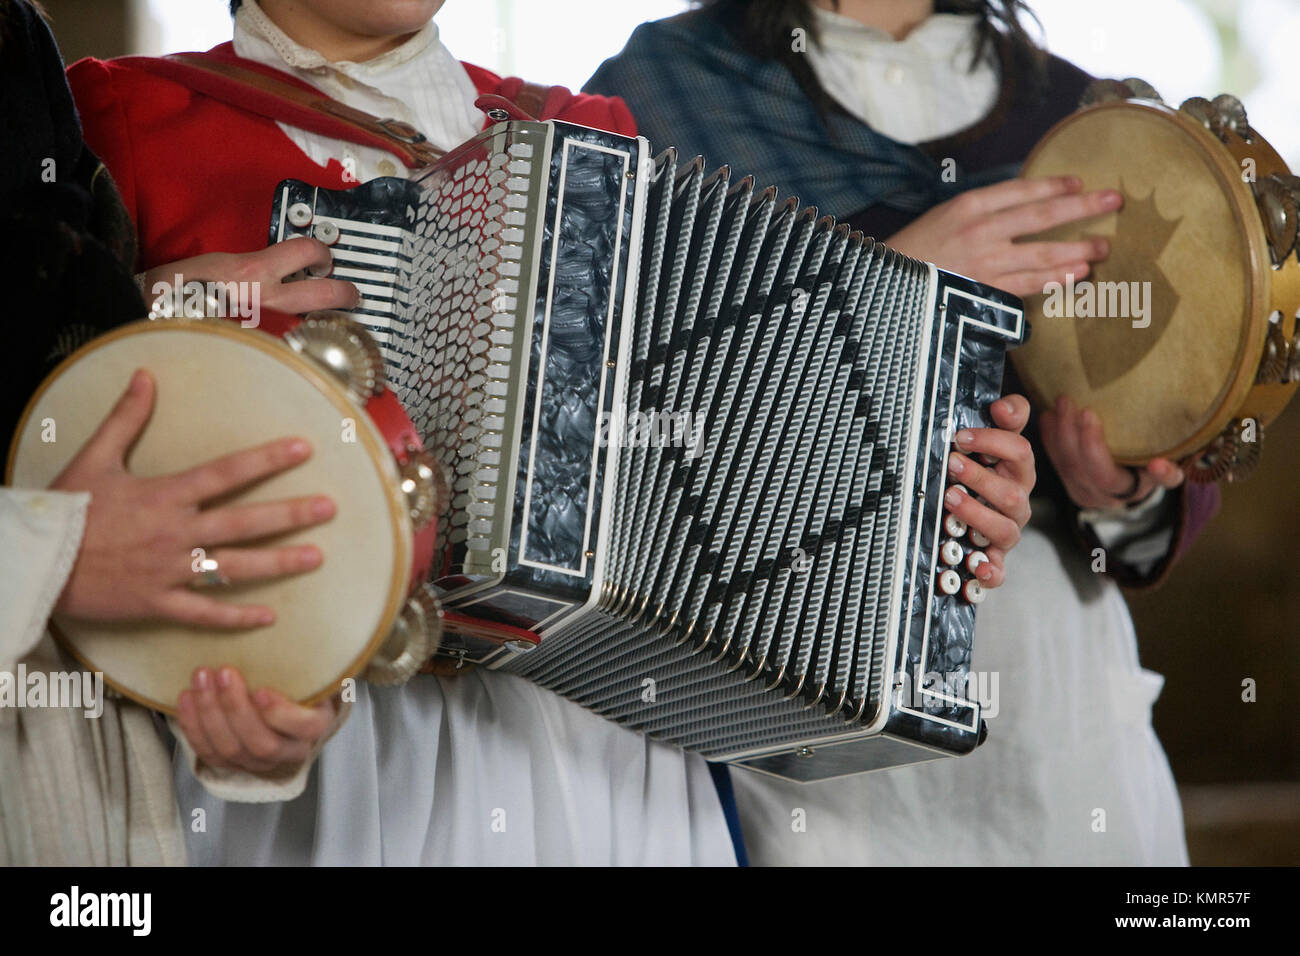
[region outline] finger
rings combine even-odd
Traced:
[[[198,718],[196,694],[188,688],[179,695],[177,705],[177,720],[183,734],[193,750],[199,762],[210,765],[219,759],[214,748],[204,732]]]
[[[261,688],[254,695],[254,701],[267,724],[279,733],[290,738],[314,744],[326,732],[335,715],[335,705],[330,699],[313,706],[305,706],[295,703],[276,691]]]
[[[239,672],[231,667],[223,667],[217,672],[218,698],[226,721],[242,749],[245,759],[241,762],[249,769],[269,769],[285,762],[297,753],[300,747],[293,747],[268,724],[254,705],[246,684]]]
[[[973,215],[987,216],[1005,209],[1076,193],[1082,188],[1081,180],[1073,176],[1039,177],[1010,180],[990,186],[972,190],[964,195]]]
[[[147,371],[138,368],[132,376],[125,391],[78,456],[81,463],[88,463],[99,468],[114,466],[124,468],[127,453],[139,436],[152,414],[156,390],[153,378]]]
[[[996,428],[960,429],[953,438],[958,449],[969,454],[980,453],[999,459],[1014,480],[1023,486],[1026,491],[1033,486],[1035,479],[1035,467],[1032,447],[1024,437],[1015,433]]]
[[[183,587],[177,587],[165,592],[155,600],[155,614],[161,618],[194,627],[222,630],[237,630],[268,626],[274,622],[275,614],[269,607],[255,605],[238,605],[221,602],[210,596],[198,593]]]
[[[323,269],[332,265],[332,255],[328,246],[316,239],[308,237],[296,237],[272,245],[255,253],[248,254],[246,261],[264,280],[263,294],[268,296],[271,291],[269,287],[279,283],[286,277],[308,268]]]
[[[1123,195],[1116,190],[1108,189],[1073,195],[1058,195],[1004,209],[991,216],[980,231],[984,239],[1011,239],[1035,235],[1065,224],[1095,217],[1116,211],[1123,205]]]
[[[293,467],[307,459],[311,453],[311,445],[302,438],[285,438],[259,446],[235,452],[162,480],[164,484],[162,494],[172,500],[188,504],[198,504]]]
[[[287,282],[264,288],[263,304],[267,307],[294,314],[303,314],[319,310],[352,309],[360,303],[360,292],[354,284],[345,280],[325,278],[314,278],[306,280]]]
[[[1105,506],[1106,502],[1091,489],[1078,481],[1080,470],[1078,464],[1077,431],[1073,423],[1072,405],[1062,395],[1057,401],[1054,411],[1044,411],[1039,418],[1040,434],[1047,454],[1072,501],[1081,507]]]
[[[1054,464],[1060,465],[1060,426],[1058,414],[1053,410],[1046,410],[1039,415],[1039,431],[1044,447]]]
[[[1027,398],[1018,394],[1010,394],[996,401],[990,407],[990,413],[996,425],[1000,428],[1017,434],[1021,433],[1029,419],[1031,407]]]
[[[1118,500],[1127,493],[1132,483],[1132,474],[1116,463],[1105,441],[1103,427],[1099,417],[1092,409],[1084,409],[1079,417],[1079,445],[1081,465],[1093,486],[1109,497]]]
[[[1058,396],[1056,407],[1056,440],[1062,457],[1059,469],[1063,476],[1068,473],[1072,475],[1080,469],[1080,462],[1078,410],[1067,396]]]
[[[324,557],[319,548],[310,545],[278,548],[224,549],[211,553],[207,556],[216,562],[219,573],[231,582],[253,581],[304,573],[320,566]]]
[[[949,473],[958,481],[1003,515],[1011,519],[1022,529],[1031,516],[1027,490],[1017,482],[977,463],[971,459],[957,452],[952,452],[949,458]]]
[[[334,516],[336,509],[331,499],[324,496],[308,496],[300,498],[244,505],[233,505],[201,513],[195,520],[192,531],[196,544],[206,547],[257,539],[318,524]]]
[[[1020,541],[1020,527],[1014,520],[984,504],[954,485],[950,487],[945,494],[945,506],[948,511],[958,516],[970,527],[979,531],[989,539],[992,546],[1009,551]]]
[[[1153,459],[1146,467],[1147,475],[1157,484],[1167,489],[1178,488],[1184,481],[1186,476],[1181,467],[1166,459]]]
[[[212,764],[218,767],[233,767],[243,754],[241,745],[229,723],[219,700],[212,671],[206,668],[199,668],[194,672],[191,688],[194,693],[198,723],[211,746],[213,753]]]
[[[1005,552],[998,548],[989,547],[985,552],[989,560],[981,564],[975,573],[982,587],[988,589],[999,587],[1006,581],[1005,566]]]
[[[1106,497],[1093,487],[1080,463],[1080,452],[1078,447],[1079,427],[1076,421],[1077,411],[1067,397],[1062,395],[1057,400],[1054,410],[1043,412],[1039,418],[1039,425],[1044,447],[1071,500],[1080,507],[1113,507],[1113,500]]]
[[[993,282],[999,288],[1018,296],[1041,295],[1050,283],[1064,283],[1071,280],[1081,280],[1090,274],[1091,268],[1087,262],[1080,261],[1049,270],[1034,270],[994,275]]]
[[[997,273],[1041,272],[1057,272],[1076,263],[1091,263],[1105,258],[1109,252],[1109,243],[1103,237],[1085,240],[1065,242],[1034,241],[1030,242],[999,243],[1000,251],[990,259],[987,269]]]

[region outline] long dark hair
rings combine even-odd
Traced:
[[[16,22],[20,12],[16,8],[16,0],[0,0],[0,52],[4,49],[8,42],[14,39],[13,34]],[[49,16],[38,0],[27,0],[27,5],[32,8],[35,13],[49,23]]]
[[[760,59],[779,61],[788,67],[804,91],[823,114],[842,110],[824,90],[805,57],[795,50],[792,41],[793,31],[800,30],[812,42],[818,42],[818,25],[811,8],[811,0],[696,0],[703,13],[717,18],[728,30],[742,49]],[[971,65],[972,69],[986,57],[997,56],[1035,85],[1045,76],[1046,54],[1026,29],[1024,17],[1038,22],[1024,0],[935,0],[935,13],[975,14],[980,18],[979,35]]]

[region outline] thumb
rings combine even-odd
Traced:
[[[1030,403],[1025,397],[1017,394],[1010,394],[992,403],[990,409],[991,415],[995,423],[999,428],[1019,434],[1028,422],[1030,414]]]
[[[123,466],[127,452],[139,436],[151,416],[155,397],[154,381],[147,371],[138,368],[134,373],[126,390],[84,448],[80,456],[98,466]]]

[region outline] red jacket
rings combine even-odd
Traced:
[[[250,252],[267,247],[273,189],[283,179],[292,178],[330,189],[348,188],[342,165],[335,161],[323,169],[302,152],[272,120],[250,113],[143,69],[131,62],[86,58],[69,67],[68,77],[83,125],[85,142],[102,160],[115,179],[139,235],[138,271],[208,252]],[[542,116],[634,136],[636,124],[620,99],[570,93],[562,88],[552,89]],[[523,82],[515,78],[504,79],[468,63],[464,66],[480,94],[495,93],[512,98]],[[208,56],[227,59],[235,56],[228,42],[209,51]]]

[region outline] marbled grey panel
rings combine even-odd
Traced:
[[[914,520],[919,518],[911,537],[920,536],[919,559],[915,579],[908,561],[904,593],[909,595],[911,634],[894,674],[904,669],[910,677],[904,704],[923,711],[926,715],[962,725],[971,725],[975,713],[973,707],[950,703],[924,692],[930,690],[960,698],[974,697],[974,690],[967,687],[977,612],[961,595],[947,596],[935,591],[934,543],[944,537],[938,525],[943,516],[942,497],[947,485],[946,462],[949,436],[964,427],[991,427],[987,409],[1000,396],[1006,350],[1022,341],[1025,335],[1020,300],[965,279],[940,272],[936,301],[935,334],[942,338],[941,359],[926,372],[926,395],[939,395],[933,416],[927,414],[922,426],[917,463],[924,462],[914,475]],[[966,730],[899,711],[891,717],[886,729],[959,754],[974,748],[980,739],[978,723]],[[1014,313],[975,301],[950,290],[996,301]],[[951,427],[948,422],[948,395],[955,395]],[[994,327],[988,331],[963,318]]]
[[[586,601],[596,564],[584,555],[594,544],[604,504],[601,499],[608,449],[597,446],[601,415],[613,408],[614,373],[604,367],[607,356],[617,356],[632,220],[636,153],[626,139],[576,127],[563,126],[552,155],[550,189],[541,241],[542,253],[516,482],[515,520],[511,533],[508,586]],[[581,573],[573,576],[527,565],[525,561]],[[615,154],[586,144],[622,150]]]

